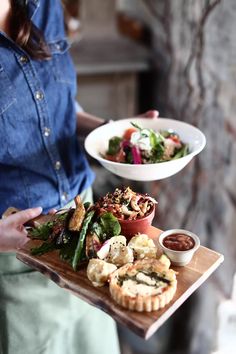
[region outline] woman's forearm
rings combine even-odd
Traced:
[[[103,118],[98,117],[80,110],[78,113],[77,111],[77,126],[78,134],[84,136],[85,136],[89,133],[94,129],[100,126],[105,123],[110,121]],[[155,119],[153,118],[158,118],[159,114],[160,113],[156,110],[149,110],[142,114],[136,116],[146,118],[150,118]]]
[[[93,115],[82,111],[83,112],[77,112],[77,128],[79,135],[84,135],[84,136],[91,132],[94,129],[98,127],[106,122],[106,120]]]

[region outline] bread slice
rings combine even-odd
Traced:
[[[143,259],[135,262],[126,264],[111,274],[109,287],[112,298],[121,306],[130,310],[142,312],[148,312],[157,310],[167,305],[172,299],[176,291],[177,285],[176,275],[174,271],[168,267],[169,266],[156,259]]]

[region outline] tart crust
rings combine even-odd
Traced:
[[[121,306],[130,310],[142,312],[148,312],[155,311],[167,305],[172,299],[176,291],[177,283],[175,272],[157,259],[143,259],[135,262],[126,264],[111,274],[109,287],[112,298]],[[156,284],[154,279],[158,279]],[[130,280],[130,284],[126,283]]]

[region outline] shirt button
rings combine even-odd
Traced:
[[[44,136],[48,137],[49,136],[51,131],[50,128],[46,127],[44,127]]]
[[[58,42],[56,45],[55,43],[55,48],[58,50],[62,49],[61,48],[61,46]]]
[[[56,161],[55,166],[54,166],[56,170],[60,170],[61,166],[61,162],[60,161]]]
[[[61,197],[61,198],[63,201],[67,201],[68,199],[68,194],[65,192],[64,192]]]
[[[44,97],[43,92],[39,91],[36,91],[35,94],[35,98],[38,100],[42,100]]]
[[[23,64],[27,63],[28,62],[28,58],[25,56],[21,56],[20,58],[20,62]]]

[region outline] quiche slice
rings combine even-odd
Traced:
[[[176,274],[174,270],[169,269],[169,265],[162,262],[156,259],[142,259],[133,263],[129,263],[114,271],[110,276],[110,282],[109,287],[112,298],[121,306],[130,310],[142,312],[148,312],[157,310],[167,305],[172,299],[176,291],[177,285]]]

